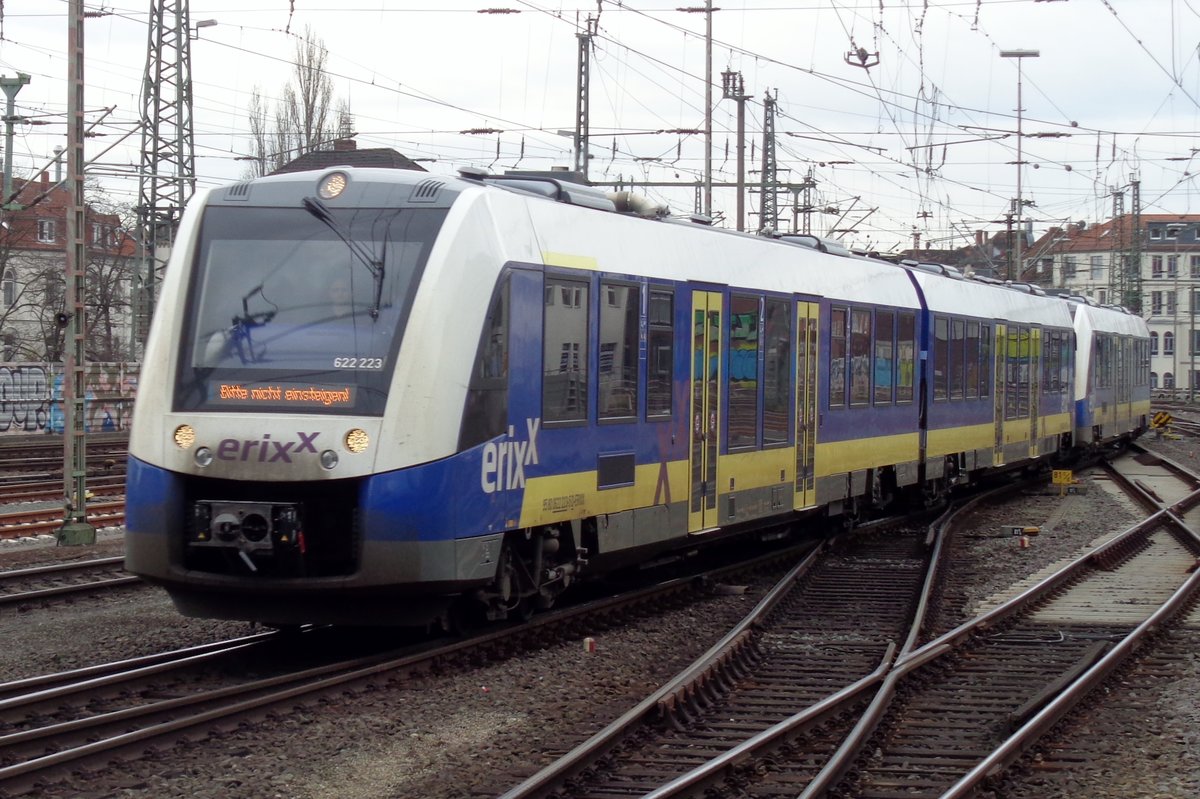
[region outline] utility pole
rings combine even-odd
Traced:
[[[589,94],[590,56],[591,44],[599,20],[589,15],[587,19],[585,32],[576,34],[578,40],[577,91],[576,123],[574,137],[574,171],[580,174],[587,180],[589,155],[588,150],[590,98]]]
[[[1015,249],[1015,260],[1018,279],[1022,270],[1021,255],[1022,238],[1024,234],[1022,219],[1023,210],[1022,183],[1023,162],[1022,157],[1022,140],[1023,136],[1022,127],[1023,112],[1022,99],[1022,65],[1025,58],[1035,58],[1041,56],[1038,50],[1017,49],[1013,50],[1001,50],[999,55],[1003,58],[1017,58],[1018,70],[1017,93],[1017,183],[1016,216],[1017,237]]]
[[[776,191],[777,183],[777,167],[775,147],[775,131],[774,116],[775,100],[768,89],[764,94],[764,112],[762,158],[762,182],[760,220],[761,229],[773,231],[778,229],[778,215]]]
[[[68,115],[67,178],[72,197],[66,220],[67,247],[66,260],[66,345],[64,349],[63,398],[64,422],[64,523],[57,535],[58,545],[89,545],[95,542],[95,528],[87,522],[86,497],[86,433],[85,402],[86,266],[84,210],[84,15],[83,0],[70,0],[68,18]]]
[[[144,342],[154,310],[160,262],[165,264],[184,206],[194,192],[195,176],[190,45],[191,33],[188,0],[151,0],[145,80],[143,92],[141,163],[137,212],[144,262],[142,290],[134,292],[134,343]]]
[[[712,217],[712,111],[713,107],[712,96],[712,0],[706,0],[706,62],[705,85],[705,143],[704,212],[706,216]]]
[[[12,193],[13,161],[13,147],[14,125],[23,118],[15,115],[15,97],[22,87],[30,82],[30,75],[18,72],[15,78],[0,77],[0,86],[7,97],[6,113],[4,117],[5,131],[4,167],[3,172],[3,203],[9,204]]]
[[[1010,208],[1010,213],[1005,215],[1006,233],[1006,256],[1007,262],[1006,264],[1007,280],[1012,281],[1016,280],[1014,266],[1014,252],[1013,225],[1014,215]]]
[[[1132,282],[1128,289],[1128,295],[1123,299],[1122,303],[1133,312],[1140,315],[1143,306],[1142,289],[1142,255],[1141,250],[1142,242],[1140,189],[1140,180],[1135,178],[1131,182],[1131,237],[1129,261],[1132,266]]]
[[[733,99],[737,105],[737,187],[736,210],[736,230],[744,231],[745,204],[745,103],[751,96],[745,93],[742,73],[727,70],[722,73],[723,81],[723,99]],[[710,177],[708,188],[712,186]]]

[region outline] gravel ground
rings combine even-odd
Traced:
[[[497,663],[339,694],[273,720],[157,751],[137,761],[42,789],[40,797],[302,797],[313,799],[352,797],[469,797],[495,794],[496,786],[514,783],[578,742],[561,731],[600,728],[704,650],[750,608],[764,585],[752,585],[746,595],[720,596],[598,634],[596,652],[585,652],[581,642],[560,644]],[[1200,664],[1193,656],[1185,674],[1150,685],[1140,697],[1158,710],[1149,724],[1145,713],[1105,709],[1066,728],[1066,735],[1102,735],[1116,754],[1101,765],[1056,772],[1034,772],[996,797],[1154,797],[1197,796]],[[9,678],[246,634],[251,625],[183,619],[158,590],[151,589],[0,614],[0,673]],[[979,513],[973,537],[961,539],[952,551],[954,567],[969,576],[942,605],[947,613],[974,612],[1048,563],[1083,549],[1098,530],[1117,531],[1134,512],[1096,485],[1085,497],[1028,496],[1012,511]],[[61,557],[66,551],[33,546],[19,551],[0,549],[0,569]],[[1200,442],[1153,442],[1163,453],[1194,467]],[[1001,529],[1008,524],[1039,524],[1043,531],[1026,550]]]

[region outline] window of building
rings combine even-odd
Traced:
[[[1167,258],[1167,277],[1178,277],[1178,271],[1179,255],[1169,255]]]
[[[600,310],[599,343],[599,368],[597,378],[598,402],[598,418],[621,418],[635,419],[638,407],[638,354],[640,311],[640,289],[636,286],[609,284],[601,285],[602,296],[607,298]]]
[[[792,302],[768,299],[765,304],[763,387],[763,445],[787,443],[788,438],[790,411],[792,405],[791,376],[793,357],[791,349],[792,334],[791,330]]]
[[[1159,348],[1159,334],[1156,332],[1150,332],[1150,355],[1157,355]]]
[[[1064,277],[1069,278],[1074,278],[1076,275],[1077,267],[1076,256],[1065,256],[1064,261]]]
[[[1092,255],[1090,258],[1090,279],[1101,279],[1103,276],[1103,256],[1099,255]]]
[[[18,352],[18,338],[16,334],[11,332],[6,332],[3,336],[3,361],[10,362],[16,360]]]
[[[668,290],[651,289],[649,297],[648,309],[647,354],[647,417],[669,417],[672,411],[673,337],[673,293]]]
[[[1200,278],[1200,255],[1189,255],[1190,261],[1190,278]]]
[[[1097,301],[1102,305],[1107,303],[1107,289],[1099,289],[1097,295]]]
[[[1175,389],[1175,382],[1173,373],[1169,372],[1165,372],[1163,376],[1163,389]]]
[[[543,320],[543,418],[546,422],[587,420],[588,405],[588,323],[587,302],[588,286],[586,282],[557,277],[546,277],[547,289]]]
[[[3,274],[3,279],[0,287],[5,307],[11,307],[15,304],[16,296],[16,287],[15,274],[12,269],[6,269]]]
[[[1155,226],[1150,228],[1149,232],[1149,236],[1151,240],[1161,240],[1163,231],[1161,227]]]
[[[1192,329],[1190,331],[1190,345],[1189,354],[1195,354],[1200,351],[1200,330]]]
[[[758,297],[734,295],[731,300],[731,311],[729,317],[729,364],[727,372],[728,400],[728,447],[733,448],[755,446],[757,438],[758,418],[758,361],[759,343],[758,336],[760,301]]]
[[[1173,355],[1175,350],[1175,343],[1174,341],[1175,337],[1173,332],[1168,331],[1163,334],[1163,355]]]
[[[1151,278],[1161,278],[1163,275],[1163,259],[1162,255],[1153,255],[1151,258]]]
[[[1158,389],[1158,374],[1152,371],[1149,376],[1150,380],[1150,389]]]
[[[1152,315],[1161,315],[1163,311],[1163,291],[1153,291],[1151,294],[1151,311]]]
[[[37,241],[44,243],[51,243],[55,242],[55,224],[54,220],[47,220],[43,219],[37,221]]]
[[[1166,314],[1173,317],[1177,311],[1177,292],[1173,291],[1165,292],[1166,304]]]
[[[1165,238],[1168,240],[1174,240],[1178,238],[1178,234],[1181,228],[1177,226],[1167,226],[1165,233]]]

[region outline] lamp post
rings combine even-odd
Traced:
[[[1009,275],[1010,279],[1019,279],[1022,272],[1021,253],[1021,242],[1023,234],[1023,228],[1022,215],[1023,211],[1022,188],[1022,120],[1023,116],[1022,97],[1022,62],[1024,58],[1034,58],[1040,56],[1040,51],[1028,49],[1016,49],[1012,50],[1001,50],[999,55],[1003,58],[1016,58],[1018,66],[1017,97],[1017,183],[1016,222],[1017,232],[1015,248],[1015,261],[1014,268],[1017,276]]]

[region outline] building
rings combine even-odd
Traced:
[[[12,199],[0,213],[0,361],[59,361],[63,357],[65,318],[65,275],[67,251],[66,222],[73,194],[62,182],[53,184],[45,171],[35,180],[14,179]],[[118,214],[103,212],[89,205],[84,210],[84,236],[86,247],[86,356],[89,361],[126,361],[130,342],[130,284],[135,278],[139,250],[131,233],[124,227]]]
[[[1091,298],[1102,304],[1122,304],[1146,318],[1151,332],[1151,389],[1200,389],[1200,362],[1196,330],[1200,321],[1200,215],[1141,214],[1136,232],[1131,215],[1092,225],[1082,222],[1062,228],[1054,227],[1032,245],[1024,262],[1023,280]]]

